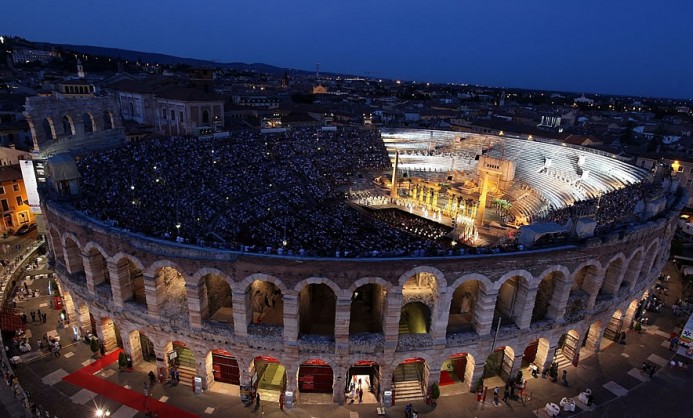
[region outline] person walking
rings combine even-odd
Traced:
[[[44,312],[42,315],[42,322],[45,324],[47,320],[47,314]]]
[[[32,318],[32,322],[35,322],[36,320],[36,312],[33,310],[31,310],[30,314]]]
[[[360,387],[358,390],[359,403],[360,403],[364,402],[362,401],[363,395],[363,389]]]
[[[507,383],[505,387],[503,401],[507,403],[508,398],[509,400],[510,394],[509,385],[508,387]]]
[[[493,393],[494,397],[494,405],[497,406],[498,406],[500,402],[499,401],[499,388],[496,386],[494,389]]]
[[[156,377],[153,371],[149,371],[148,375],[150,383],[150,387],[153,387],[155,383]]]
[[[562,377],[563,382],[565,386],[568,386],[567,375],[567,370],[563,370]]]
[[[261,400],[260,394],[258,393],[256,393],[255,408],[256,410],[259,409]]]

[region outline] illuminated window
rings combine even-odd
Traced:
[[[20,187],[19,184],[13,184],[13,189],[15,192],[19,192],[20,191]]]
[[[16,198],[17,206],[21,206],[23,205],[23,201],[21,196],[16,196]]]
[[[4,186],[0,186],[0,195],[5,194],[5,191]]]

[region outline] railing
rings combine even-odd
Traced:
[[[309,334],[299,336],[297,343],[298,343],[299,351],[305,353],[334,353],[335,349],[335,342],[333,336],[328,336]]]
[[[361,333],[349,336],[349,351],[353,353],[366,353],[371,354],[382,353],[384,350],[384,333]]]
[[[434,343],[431,333],[423,333],[421,334],[399,334],[398,342],[396,351],[409,351],[429,348],[433,347]]]

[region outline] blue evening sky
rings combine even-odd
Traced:
[[[319,61],[321,71],[420,81],[467,83],[494,86],[668,97],[693,98],[693,3],[689,0],[650,1],[636,0],[455,0],[445,1],[417,0],[314,0],[157,0],[104,0],[20,1],[6,1],[0,11],[0,32],[37,41],[105,46],[229,62],[265,63],[283,67],[313,70]]]

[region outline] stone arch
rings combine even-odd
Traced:
[[[277,326],[283,326],[284,322],[284,296],[291,295],[293,291],[288,289],[281,280],[271,275],[259,273],[248,276],[236,286],[237,291],[244,294],[244,302],[246,315],[245,319],[247,324],[258,324]],[[249,333],[254,330],[248,327]]]
[[[494,287],[497,291],[493,322],[495,325],[500,318],[501,325],[515,325],[519,328],[526,328],[525,323],[524,316],[526,309],[530,313],[533,306],[533,296],[530,292],[529,285],[532,281],[532,274],[524,270],[514,270],[503,275],[498,281],[494,283]]]
[[[584,262],[577,267],[572,274],[573,286],[573,290],[583,290],[591,294],[595,294],[598,289],[600,284],[599,281],[600,272],[603,271],[601,264],[598,260],[591,259]]]
[[[97,243],[90,241],[84,247],[82,251],[82,256],[85,267],[85,272],[87,276],[87,282],[91,292],[95,292],[98,286],[101,292],[105,292],[110,300],[112,296],[110,275],[107,264],[108,255],[104,249]],[[105,284],[105,287],[99,285]]]
[[[53,120],[49,117],[47,117],[43,119],[42,126],[44,136],[48,139],[53,140],[57,140],[57,134]]]
[[[351,295],[351,300],[349,312],[349,335],[354,335],[364,333],[383,333],[383,325],[387,304],[387,294],[390,287],[388,282],[378,277],[370,277],[368,278],[363,278],[353,283],[349,288]]]
[[[112,112],[106,109],[103,113],[103,129],[106,130],[114,129],[115,124],[114,121]]]
[[[294,287],[294,291],[299,292],[306,286],[312,284],[323,284],[331,288],[336,297],[342,296],[342,289],[333,281],[327,278],[319,277],[309,277],[297,283]]]
[[[80,273],[84,272],[84,266],[81,257],[81,243],[73,234],[69,233],[62,234],[61,243],[62,243],[64,260],[67,271],[71,274]]]
[[[220,277],[233,289],[236,284],[233,279],[230,275],[218,269],[211,267],[203,267],[191,275],[190,283],[197,286],[203,284],[203,280],[204,276],[211,274],[216,275]]]
[[[622,279],[620,288],[632,289],[633,285],[636,283],[640,269],[642,268],[644,251],[642,246],[636,249],[630,257],[628,261],[626,270]]]
[[[601,341],[604,330],[604,322],[600,319],[598,319],[592,323],[587,331],[584,346],[587,349],[598,353]]]
[[[143,263],[137,257],[125,253],[119,252],[108,259],[107,263],[112,280],[113,297],[116,305],[121,305],[127,302],[135,303],[147,307],[144,273],[145,268]]]
[[[90,112],[86,112],[82,114],[83,129],[85,133],[92,133],[96,131],[96,125],[93,116]]]
[[[429,333],[431,330],[433,318],[430,307],[425,303],[418,301],[412,301],[403,305],[401,309],[399,328],[399,334],[422,334]]]
[[[533,307],[531,321],[536,322],[547,319],[552,320],[559,319],[562,313],[564,298],[568,297],[567,293],[570,289],[570,271],[564,266],[552,266],[543,271],[535,280],[535,284],[538,280],[535,302]]]
[[[69,113],[67,113],[63,115],[61,119],[63,135],[68,136],[72,136],[76,133],[73,119]]]
[[[393,359],[390,363],[389,366],[393,369],[406,360],[410,358],[415,357],[423,359],[427,364],[431,364],[435,362],[432,356],[425,352],[417,352],[414,356],[411,353],[407,354],[396,354]]]
[[[56,260],[61,259],[64,261],[64,256],[62,240],[59,232],[55,226],[50,226],[48,232],[48,236],[50,241],[54,256]]]
[[[327,279],[316,277],[312,277],[299,282],[296,286],[294,290],[298,292],[299,328],[299,335],[317,335],[334,336],[335,330],[337,302],[341,292],[339,287],[333,282]]]
[[[612,296],[616,294],[622,281],[626,265],[626,259],[623,253],[620,252],[614,256],[606,263],[603,283],[600,289],[600,294]]]
[[[468,352],[462,351],[459,348],[450,354],[445,353],[443,356],[444,360],[441,365],[440,377],[438,382],[439,386],[444,386],[461,385],[465,390],[469,390],[473,384],[473,376],[476,363],[474,355]]]
[[[644,259],[638,277],[637,283],[641,283],[648,278],[654,265],[655,260],[657,255],[659,251],[659,239],[655,239],[650,244],[645,251],[643,255]]]
[[[159,260],[155,262],[145,269],[143,272],[146,276],[151,277],[155,277],[161,268],[165,267],[169,267],[181,272],[184,278],[186,277],[185,270],[179,267],[175,262],[169,260],[163,259],[165,260]],[[188,279],[186,279],[186,286],[188,283]]]
[[[404,287],[404,284],[412,277],[416,276],[421,273],[427,273],[431,275],[436,278],[437,289],[445,289],[447,286],[447,282],[444,275],[441,271],[434,267],[430,266],[418,266],[404,273],[399,277],[398,282],[400,288]]]
[[[448,323],[446,333],[451,334],[462,333],[475,331],[474,322],[474,317],[476,313],[476,305],[482,298],[484,284],[480,281],[486,277],[479,274],[473,274],[464,276],[453,283],[454,289],[450,294]]]
[[[348,293],[352,294],[360,287],[367,284],[377,284],[383,287],[387,292],[394,286],[390,282],[380,277],[363,277],[351,283],[351,284],[348,288]]]
[[[149,313],[155,313],[172,321],[187,320],[190,312],[187,291],[189,287],[183,270],[179,269],[176,265],[168,260],[162,260],[153,264],[147,269],[154,281],[154,294],[149,293],[147,297]]]
[[[198,279],[193,278],[193,282],[197,285],[190,289],[193,297],[198,299],[200,320],[211,320],[233,324],[233,309],[231,280],[230,277],[217,269],[206,268],[202,270],[206,273]]]
[[[260,281],[269,282],[275,285],[283,294],[287,294],[289,290],[286,286],[281,280],[274,276],[262,273],[256,273],[250,275],[246,277],[238,284],[237,288],[242,291],[247,291],[253,282],[257,280]]]

